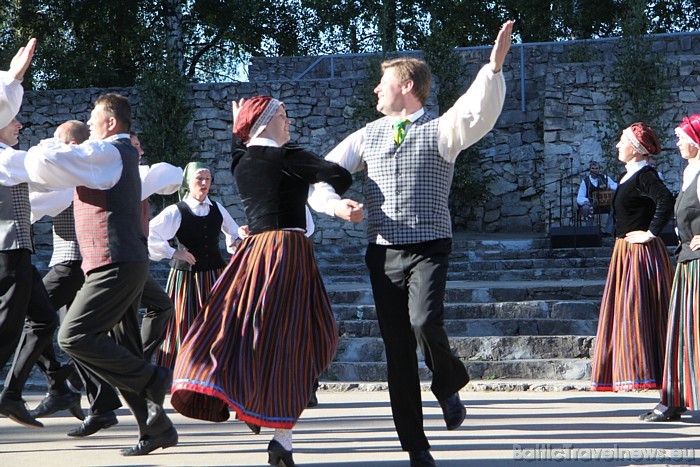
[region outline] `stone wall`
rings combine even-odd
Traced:
[[[496,180],[490,187],[491,197],[484,205],[459,215],[470,218],[468,229],[489,232],[509,231],[544,232],[551,223],[568,225],[571,218],[572,199],[580,181],[580,176],[568,177],[585,169],[591,159],[604,160],[604,143],[600,127],[608,120],[606,101],[616,83],[611,64],[620,41],[612,40],[514,45],[503,70],[508,87],[504,110],[495,128],[478,146],[482,156],[477,170],[484,174],[497,174]],[[256,58],[250,63],[250,83],[198,84],[191,86],[191,98],[196,111],[190,130],[197,147],[192,157],[209,161],[214,170],[215,180],[214,196],[226,206],[237,221],[245,222],[230,172],[229,146],[231,129],[230,100],[260,94],[269,94],[284,101],[293,123],[292,139],[322,155],[361,125],[357,122],[358,98],[372,99],[369,88],[361,84],[378,60],[367,55],[343,55],[323,57]],[[96,97],[106,91],[115,91],[127,95],[134,108],[135,130],[139,129],[139,95],[135,88],[27,92],[20,118],[26,127],[21,136],[21,147],[27,147],[52,134],[57,124],[75,118],[86,121]],[[700,32],[654,36],[654,49],[676,65],[670,84],[672,98],[666,104],[668,121],[675,122],[683,115],[700,111]],[[365,224],[351,224],[316,214],[317,224],[316,243],[361,242]],[[672,134],[665,135],[664,162],[660,167],[672,189],[678,189],[682,168]],[[458,49],[464,61],[464,88],[488,59],[489,47]],[[38,245],[47,243],[50,226],[41,223],[35,227]],[[360,176],[348,195],[361,200]],[[439,112],[433,99],[426,105],[429,111]],[[148,153],[148,140],[143,143]],[[622,169],[613,165],[612,171]]]

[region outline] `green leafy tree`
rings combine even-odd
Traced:
[[[617,54],[613,74],[617,77],[618,81],[608,100],[610,120],[602,124],[604,153],[608,159],[606,165],[612,165],[615,152],[613,148],[617,142],[623,129],[635,122],[642,121],[652,126],[661,138],[666,134],[670,134],[669,123],[667,118],[662,119],[665,104],[670,98],[667,76],[672,72],[672,67],[661,54],[653,50],[651,40],[645,35],[649,28],[650,21],[646,11],[647,5],[643,0],[627,0],[628,13],[622,21],[623,36],[617,49]]]
[[[139,111],[136,117],[141,124],[141,134],[147,146],[149,164],[165,161],[182,168],[190,161],[194,148],[190,137],[187,132],[187,127],[192,122],[193,111],[190,105],[187,86],[188,82],[181,74],[176,64],[167,62],[150,68],[145,71],[139,81],[138,86],[140,101]]]

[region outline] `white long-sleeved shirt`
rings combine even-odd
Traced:
[[[438,152],[446,161],[453,163],[460,152],[478,141],[492,129],[502,109],[505,98],[505,81],[501,72],[493,73],[488,65],[484,65],[469,88],[448,111],[441,116],[438,126]],[[364,167],[363,159],[366,129],[364,127],[349,136],[335,147],[326,157],[327,160],[337,163],[352,173],[359,171]],[[325,183],[317,183],[310,188],[308,203],[315,210],[332,216],[340,196],[336,194],[330,185]],[[423,115],[425,109],[421,108],[416,112],[406,117],[410,122],[414,122]],[[406,131],[410,131],[410,123]]]
[[[178,207],[174,204],[167,207],[159,214],[150,221],[149,226],[148,246],[150,259],[155,261],[170,259],[177,250],[169,245],[168,240],[174,238],[182,222],[182,217]],[[239,226],[233,219],[228,212],[220,203],[215,202],[223,218],[221,230],[225,235],[225,244],[229,253],[235,253],[234,242],[238,237]],[[212,201],[207,197],[202,203],[189,196],[183,200],[196,216],[203,217],[209,214]]]
[[[175,192],[181,187],[183,176],[183,170],[180,168],[167,163],[161,162],[150,166],[142,165],[139,166],[139,172],[142,184],[142,190],[141,199],[144,200],[154,194],[167,195]]]
[[[181,185],[183,170],[168,163],[158,163],[151,166],[138,166],[142,184],[142,200],[146,199],[153,194],[169,195],[175,192]],[[32,223],[38,221],[44,216],[54,217],[70,206],[73,200],[74,192],[73,187],[57,191],[43,192],[30,192],[30,201],[32,212]]]
[[[586,195],[587,193],[585,179],[581,181],[581,182],[577,196],[577,205],[581,206],[588,202],[590,203],[590,199]],[[605,175],[600,175],[606,177],[607,181],[607,186],[612,190],[616,190],[618,186],[611,178]],[[588,176],[590,180],[592,186],[597,187],[599,183],[599,179],[595,179]]]
[[[24,151],[16,150],[4,143],[0,142],[0,185],[5,186],[13,186],[23,183],[27,183],[30,181],[28,173],[25,167],[25,161],[27,153]]]
[[[115,186],[121,178],[123,167],[121,156],[118,149],[110,142],[122,138],[129,138],[129,134],[119,134],[101,141],[89,140],[77,145],[69,145],[54,139],[43,140],[40,144],[29,149],[25,161],[25,166],[31,181],[37,184],[51,186],[57,189],[81,186],[93,189],[106,190]]]
[[[30,191],[29,196],[31,208],[31,223],[36,222],[45,216],[54,217],[69,207],[73,201],[74,193],[74,188],[69,188],[58,191],[42,192],[36,192]]]
[[[6,127],[16,115],[20,108],[23,96],[23,88],[20,81],[16,79],[6,71],[0,71],[0,128]]]

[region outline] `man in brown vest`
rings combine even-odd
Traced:
[[[140,298],[148,273],[148,257],[146,240],[141,223],[141,184],[138,168],[138,152],[130,143],[131,108],[126,97],[115,94],[106,94],[97,99],[88,124],[91,130],[91,140],[79,145],[68,145],[49,139],[29,151],[25,162],[33,182],[59,188],[75,186],[74,208],[76,233],[83,261],[82,268],[86,275],[85,282],[69,309],[58,335],[59,344],[73,358],[118,388],[139,424],[139,441],[135,446],[121,451],[124,456],[146,455],[156,449],[174,446],[178,441],[177,433],[162,407],[165,395],[170,386],[171,375],[168,369],[152,365],[144,360],[137,317]]]

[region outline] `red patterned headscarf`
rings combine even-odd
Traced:
[[[252,98],[245,100],[237,116],[234,126],[234,134],[246,144],[253,138],[257,137],[265,128],[280,107],[285,106],[282,102],[267,96],[256,96]]]
[[[696,148],[700,149],[700,114],[695,114],[689,117],[684,117],[679,127],[674,130],[679,139],[686,141]]]
[[[642,122],[638,122],[633,124],[629,127],[623,130],[623,135],[633,147],[636,152],[645,155],[656,155],[660,153],[661,148],[657,137],[650,126]]]

